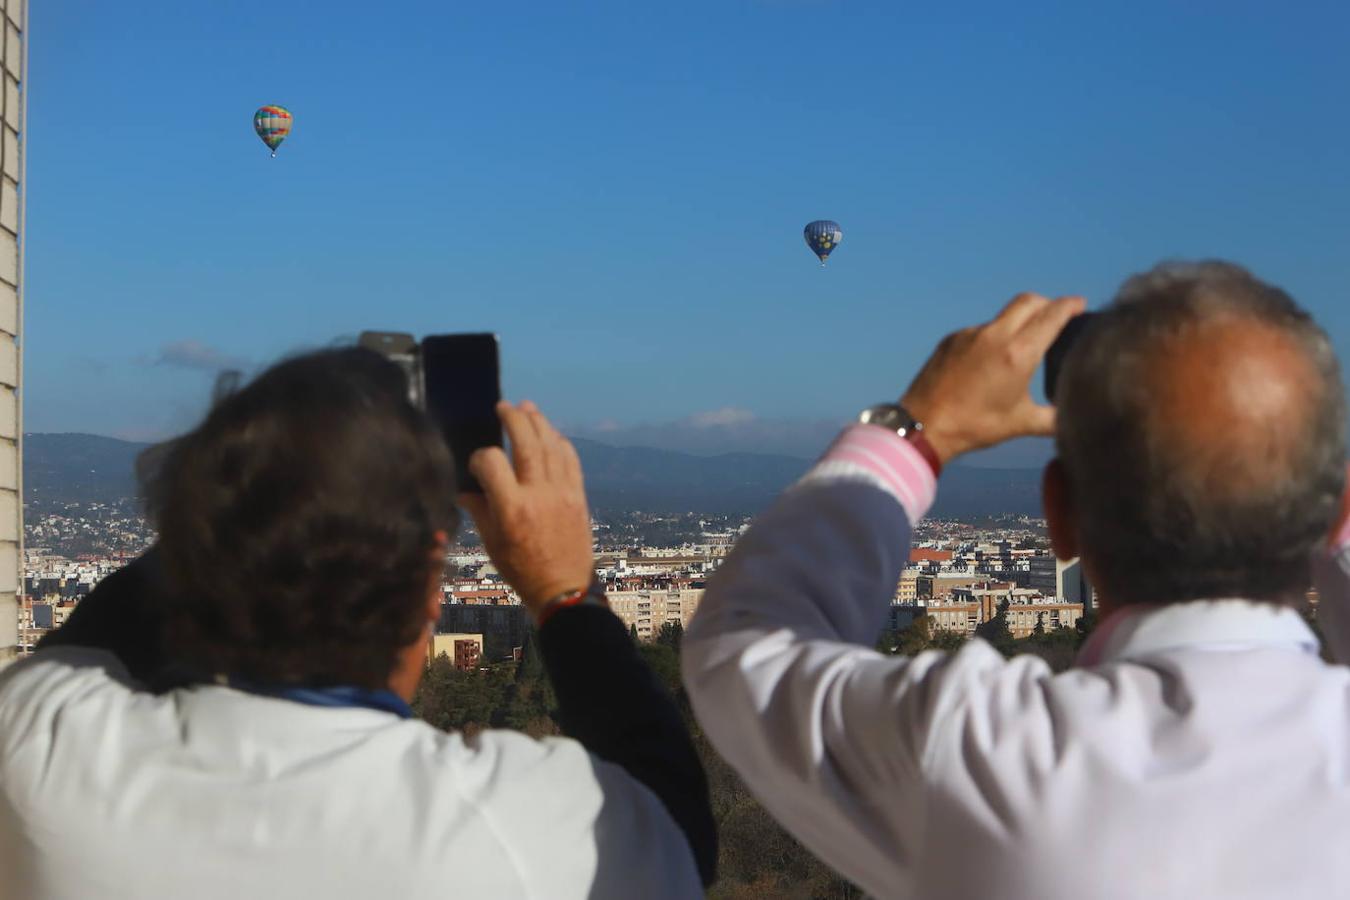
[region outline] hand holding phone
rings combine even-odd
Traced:
[[[498,447],[484,448],[475,454],[471,465],[485,488],[484,494],[461,496],[461,502],[470,513],[492,561],[532,614],[557,595],[586,588],[594,577],[593,541],[580,461],[573,445],[561,435],[533,404],[525,401],[517,406],[502,402],[497,408],[512,442],[511,457]]]

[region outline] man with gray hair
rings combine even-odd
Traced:
[[[1084,302],[1019,294],[993,322],[946,337],[899,403],[869,407],[803,480],[752,527],[712,581],[684,643],[684,676],[696,713],[713,742],[776,817],[823,859],[878,897],[1323,897],[1350,892],[1350,864],[1334,849],[1350,839],[1350,668],[1325,660],[1299,609],[1314,579],[1321,596],[1317,617],[1333,660],[1350,661],[1350,521],[1346,482],[1346,400],[1328,337],[1285,293],[1226,263],[1168,264],[1127,282],[1113,304],[1084,328],[1059,374],[1055,408],[1034,403],[1028,387],[1041,358]],[[956,652],[890,658],[869,649],[908,556],[912,528],[932,503],[942,465],[971,450],[1038,433],[1055,436],[1058,454],[1043,476],[1050,543],[1059,559],[1078,558],[1098,592],[1101,620],[1071,670],[1057,675],[1035,656],[1005,659],[978,638]]]

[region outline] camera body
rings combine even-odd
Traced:
[[[454,458],[459,487],[461,491],[481,492],[481,488],[468,470],[469,458],[481,447],[504,445],[496,407],[501,398],[498,337],[490,333],[465,333],[427,336],[419,342],[411,334],[368,331],[360,334],[359,345],[376,351],[398,364],[406,373],[410,403],[423,411],[436,423]]]
[[[1083,312],[1069,321],[1047,351],[1044,360],[1044,391],[1047,401],[1053,403],[1056,388],[1064,362],[1070,350],[1077,341],[1087,331],[1099,320],[1101,313],[1093,312]]]
[[[363,331],[359,337],[358,344],[363,347],[377,351],[400,366],[404,370],[408,385],[409,400],[417,408],[425,411],[425,380],[422,364],[421,346],[411,334],[391,332]]]

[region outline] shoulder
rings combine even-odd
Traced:
[[[26,737],[32,738],[31,729],[71,706],[91,701],[116,702],[129,698],[138,687],[125,668],[112,653],[103,650],[70,646],[43,650],[0,671],[0,733],[11,739],[18,737],[14,728],[22,726]]]
[[[609,896],[689,897],[702,895],[696,867],[689,845],[658,797],[618,766],[593,756],[579,743],[569,738],[532,738],[514,731],[487,730],[470,737],[443,732],[421,723],[405,723],[409,733],[431,753],[437,791],[449,791],[465,805],[511,861],[519,878],[538,896]]]
[[[134,683],[120,662],[108,651],[76,647],[62,647],[41,651],[0,671],[0,789],[18,804],[50,768],[53,761],[71,741],[89,746],[92,734],[106,734],[112,720],[121,719],[137,694]]]
[[[580,743],[568,738],[532,738],[516,731],[489,729],[472,736],[442,731],[419,721],[405,724],[409,735],[423,747],[434,776],[448,781],[462,800],[478,808],[479,812],[514,830],[524,821],[551,822],[560,829],[570,822],[579,824],[596,818],[607,801],[606,792],[634,795],[646,790],[620,770],[592,756]]]
[[[921,749],[924,768],[939,773],[949,766],[953,747],[966,748],[958,756],[965,759],[973,746],[985,754],[1010,753],[1038,756],[1043,749],[1057,747],[1057,732],[1065,726],[1064,707],[1081,704],[1086,697],[1112,690],[1106,680],[1091,671],[1074,669],[1057,674],[1039,656],[1023,655],[1005,658],[984,640],[974,639],[953,653],[925,652],[911,659],[907,678],[916,688],[909,696],[924,704],[923,718],[930,726],[926,746]]]

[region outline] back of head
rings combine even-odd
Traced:
[[[1166,264],[1127,281],[1114,302],[1075,345],[1065,362],[1057,395],[1057,447],[1072,494],[1081,548],[1105,594],[1116,604],[1234,597],[1292,603],[1308,588],[1311,552],[1329,534],[1345,486],[1346,406],[1339,368],[1327,336],[1287,294],[1229,263]]]
[[[398,366],[367,349],[351,348],[313,353],[279,363],[238,391],[225,393],[197,428],[142,458],[142,483],[149,514],[157,529],[168,595],[164,601],[165,637],[170,658],[203,674],[228,674],[268,683],[384,687],[400,650],[415,640],[424,623],[437,532],[453,533],[456,522],[452,461],[437,431],[407,399],[405,376]]]

